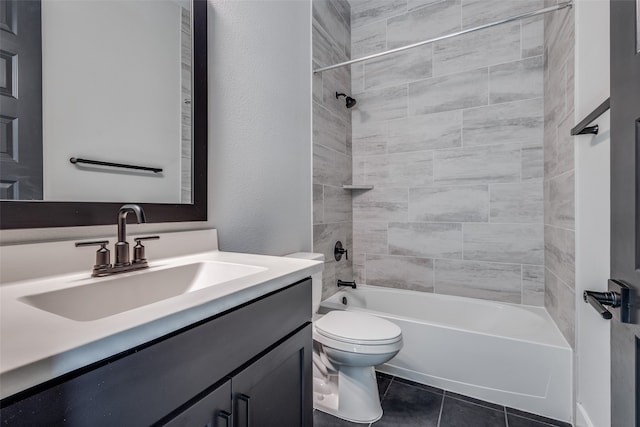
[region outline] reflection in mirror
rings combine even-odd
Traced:
[[[188,0],[99,0],[93,1],[53,0],[31,1],[2,0],[2,82],[0,114],[2,126],[1,198],[7,200],[88,201],[102,202],[135,200],[139,202],[175,203],[191,203],[191,116],[191,8]],[[146,170],[139,167],[152,167],[155,171]],[[117,167],[113,164],[135,167]]]
[[[90,0],[0,0],[0,228],[7,229],[112,224],[118,209],[124,203],[139,203],[148,214],[149,222],[205,221],[207,217],[207,0]],[[72,162],[72,158],[106,163]]]

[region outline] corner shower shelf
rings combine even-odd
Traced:
[[[372,185],[342,185],[343,189],[348,190],[370,190],[374,188],[374,186]]]

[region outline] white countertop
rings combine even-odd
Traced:
[[[217,251],[217,241],[213,250],[150,261],[150,269],[123,275],[144,274],[148,271],[156,271],[163,268],[203,261],[210,261],[254,265],[265,269],[254,274],[200,289],[107,317],[90,321],[76,321],[34,307],[20,300],[21,297],[92,283],[110,278],[90,278],[90,265],[84,271],[46,277],[38,277],[2,283],[0,287],[0,398],[4,398],[30,387],[149,341],[208,317],[232,308],[322,271],[323,262],[291,258],[223,252]],[[147,253],[151,259],[153,250],[148,248]],[[8,265],[3,261],[3,269]]]

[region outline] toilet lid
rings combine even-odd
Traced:
[[[396,325],[384,319],[364,313],[336,310],[338,311],[331,311],[315,322],[315,327],[317,332],[327,337],[341,341],[356,343],[375,344],[385,344],[398,341],[401,337],[401,329]]]

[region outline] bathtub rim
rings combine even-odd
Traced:
[[[391,313],[362,308],[357,308],[357,310],[374,315],[377,313],[381,313],[390,318],[415,323],[422,323],[436,327],[494,337],[562,349],[568,350],[573,353],[573,349],[570,345],[545,307],[520,304],[488,300],[460,296],[432,293],[405,289],[391,288],[362,284],[358,284],[356,289],[341,289],[321,302],[320,311],[324,308],[328,308],[340,310],[345,310],[344,306],[339,300],[343,295],[348,297],[349,293],[358,292],[358,287],[362,290],[370,290],[385,293],[394,293],[399,291],[405,293],[416,296],[460,301],[478,303],[482,305],[491,305],[495,304],[508,306],[528,310],[533,309],[536,311],[541,311],[546,321],[552,325],[555,333],[564,345],[508,336],[495,334],[457,326],[420,319],[413,318]]]

